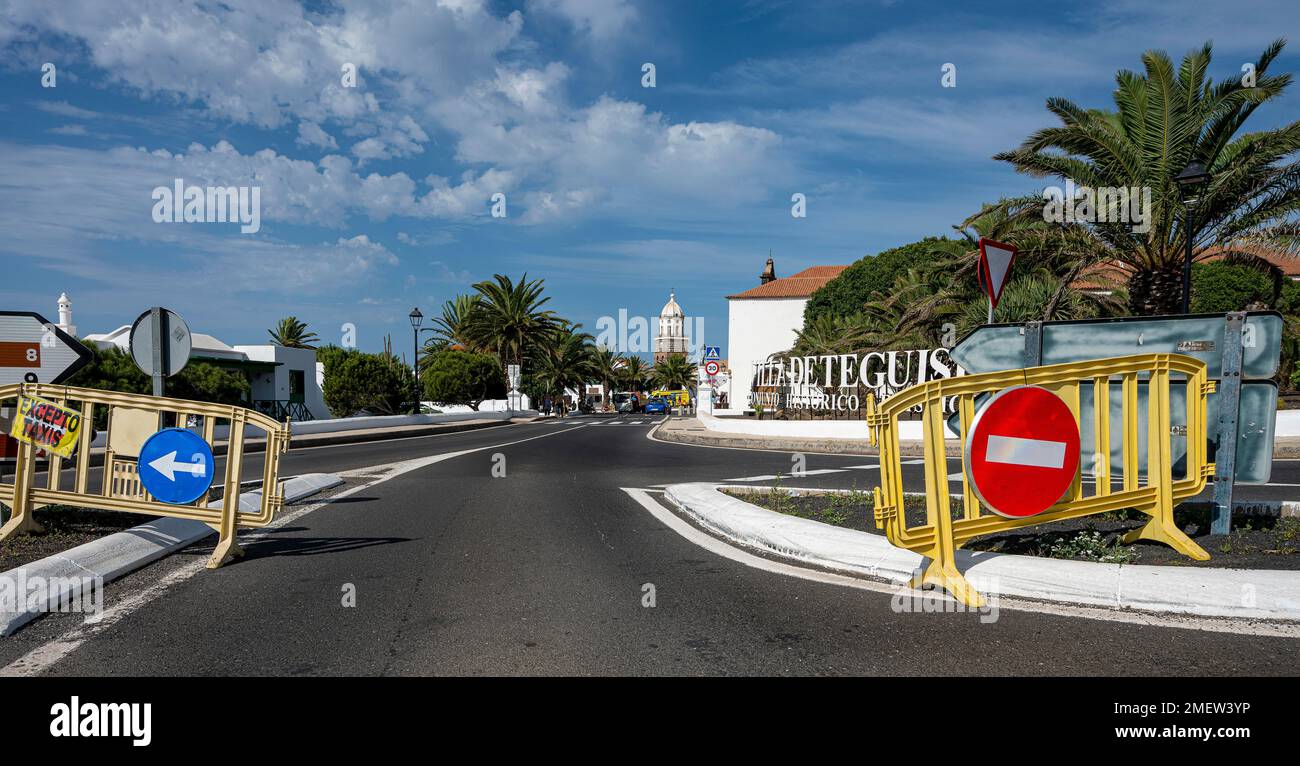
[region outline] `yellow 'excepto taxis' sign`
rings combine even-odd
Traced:
[[[76,411],[37,397],[22,396],[18,398],[17,415],[13,421],[10,434],[13,438],[35,445],[61,457],[70,457],[77,444],[81,426],[81,414]]]

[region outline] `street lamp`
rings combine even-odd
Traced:
[[[1198,201],[1197,189],[1211,178],[1204,164],[1194,158],[1174,180],[1178,187],[1185,209],[1185,217],[1184,226],[1186,238],[1186,245],[1183,275],[1182,314],[1190,314],[1191,273],[1193,254],[1194,231],[1193,226],[1193,213]]]
[[[418,361],[419,333],[419,328],[423,319],[423,315],[417,307],[414,307],[408,316],[413,330],[413,366],[415,401],[415,410],[419,415],[420,407]]]

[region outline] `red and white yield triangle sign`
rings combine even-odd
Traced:
[[[1017,247],[986,238],[979,238],[980,259],[979,266],[982,283],[990,299],[990,307],[996,307],[1017,253]]]

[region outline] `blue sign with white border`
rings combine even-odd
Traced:
[[[720,361],[720,347],[716,346],[705,346],[704,357],[704,361]]]
[[[214,477],[214,460],[211,448],[201,437],[185,429],[167,428],[157,432],[147,439],[141,449],[138,461],[138,475],[143,486],[156,500],[171,504],[188,504],[202,496],[210,487]]]

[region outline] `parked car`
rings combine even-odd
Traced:
[[[645,414],[666,414],[670,412],[671,406],[667,400],[661,397],[656,397],[650,399],[646,404],[644,410]]]

